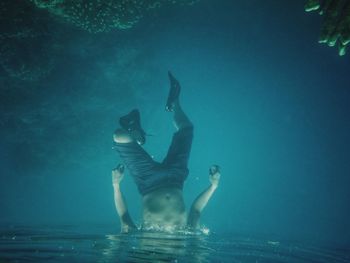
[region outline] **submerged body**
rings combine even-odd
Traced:
[[[169,188],[165,187],[154,191],[144,196],[142,201],[143,207],[143,220],[142,227],[146,229],[159,228],[157,229],[165,228],[163,229],[183,228],[186,226],[187,222],[185,206],[182,190],[175,188]]]
[[[178,82],[169,71],[169,76],[171,87],[168,99],[166,106],[166,110],[174,113],[174,123],[177,130],[174,134],[167,154],[162,162],[157,162],[141,147],[145,142],[145,133],[140,124],[140,113],[135,109],[128,114],[120,118],[121,129],[117,129],[114,135],[115,147],[119,153],[121,158],[126,165],[138,188],[140,194],[142,195],[143,215],[141,228],[147,230],[165,230],[163,231],[181,230],[187,228],[196,228],[198,225],[200,214],[217,187],[220,177],[219,166],[213,165],[209,171],[209,176],[210,186],[199,195],[194,201],[187,216],[183,194],[183,186],[189,172],[188,167],[188,161],[191,149],[193,134],[193,125],[181,108],[179,102],[180,86]],[[112,173],[114,189],[115,203],[121,222],[122,232],[126,232],[137,228],[130,217],[122,194],[120,190],[120,183],[124,175],[124,165],[119,165]]]
[[[172,231],[181,230],[192,230],[198,227],[200,215],[206,205],[218,186],[220,178],[219,166],[215,165],[212,165],[209,171],[209,179],[210,183],[209,187],[202,192],[194,201],[190,209],[188,214],[187,214],[182,190],[175,187],[162,187],[143,196],[142,201],[142,219],[141,230],[148,230]],[[116,208],[120,218],[122,232],[128,232],[137,229],[137,228],[130,217],[122,194],[120,190],[120,183],[124,176],[124,174],[117,168],[112,171],[115,201]]]

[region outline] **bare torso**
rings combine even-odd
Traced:
[[[143,197],[143,227],[148,228],[157,228],[170,229],[181,228],[186,226],[186,218],[185,203],[184,203],[182,190],[175,188],[162,188],[148,194]]]

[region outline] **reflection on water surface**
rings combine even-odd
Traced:
[[[153,232],[148,232],[129,234],[113,234],[113,228],[107,227],[78,227],[70,226],[52,227],[48,226],[42,227],[12,227],[3,228],[0,232],[0,262],[107,262],[192,262],[267,262],[271,263],[286,262],[320,262],[324,263],[343,262],[350,262],[350,250],[309,246],[304,244],[298,244],[264,238],[255,239],[228,235],[176,234]]]

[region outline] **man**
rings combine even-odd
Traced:
[[[142,196],[143,212],[142,229],[172,231],[187,228],[195,229],[198,225],[200,214],[218,186],[220,177],[219,166],[213,165],[209,171],[209,177],[210,183],[209,187],[205,190],[196,198],[191,207],[187,217],[186,214],[182,191],[184,182],[188,174],[188,170],[187,166],[190,153],[193,135],[193,125],[181,108],[179,98],[181,88],[179,83],[169,71],[170,87],[169,95],[166,106],[166,110],[173,113],[175,127],[177,131],[174,135],[166,157],[161,163],[154,161],[148,153],[141,147],[145,142],[145,133],[140,124],[140,115],[138,110],[133,110],[127,115],[120,118],[120,122],[121,128],[116,130],[114,134],[115,147],[129,170]],[[120,190],[120,184],[124,175],[124,165],[119,165],[112,172],[114,191],[115,203],[118,214],[120,218],[122,232],[128,232],[136,228],[129,214],[122,194]]]

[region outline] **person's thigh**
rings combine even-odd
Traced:
[[[135,142],[131,142],[129,143],[116,143],[115,148],[119,154],[122,160],[128,169],[136,184],[140,192],[144,191],[143,189],[148,186],[150,182],[149,178],[152,178],[160,163],[155,162],[152,158],[140,145]]]

